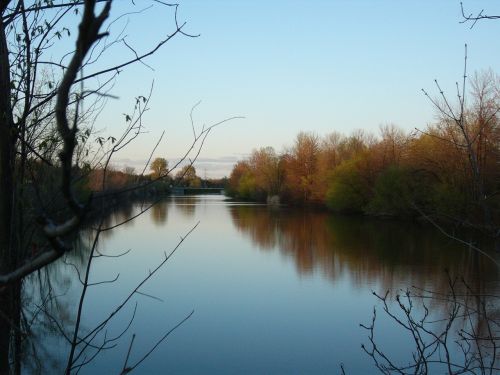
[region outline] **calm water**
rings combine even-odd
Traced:
[[[192,317],[176,330],[135,371],[139,374],[167,373],[181,374],[338,374],[342,362],[348,374],[367,374],[376,373],[371,361],[361,349],[361,343],[367,343],[367,333],[358,324],[370,322],[374,305],[380,307],[372,293],[403,289],[413,285],[445,293],[447,287],[446,268],[453,275],[463,275],[482,291],[498,293],[498,273],[493,265],[443,237],[431,228],[420,225],[356,218],[340,218],[321,212],[229,202],[222,196],[189,196],[165,200],[135,220],[103,235],[98,249],[104,254],[115,255],[131,250],[126,256],[115,258],[103,257],[95,259],[91,274],[91,282],[102,282],[119,276],[116,282],[91,287],[84,306],[83,327],[87,330],[104,319],[142,278],[147,275],[198,221],[198,226],[156,276],[139,290],[144,294],[134,296],[128,306],[115,317],[107,333],[107,338],[120,334],[130,321],[137,302],[137,310],[129,329],[114,348],[103,352],[80,373],[120,373],[132,334],[136,335],[129,362],[137,360],[166,332],[194,310]],[[81,288],[75,268],[83,274],[85,258],[81,250],[48,269],[48,278],[32,277],[32,300],[49,279],[60,297],[54,301],[48,315],[71,328]],[[67,351],[64,341],[53,328],[37,325],[34,340],[45,357],[44,366],[59,372]],[[408,357],[408,343],[396,327],[381,317],[378,327],[379,342],[392,357],[403,359]],[[138,212],[141,206],[137,205],[111,216],[108,224],[116,223]],[[437,314],[446,312],[446,307],[434,302],[433,309]],[[88,240],[84,233],[82,241],[83,249]]]

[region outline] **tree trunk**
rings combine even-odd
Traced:
[[[4,94],[0,96],[0,272],[5,272],[11,269],[14,261],[13,257],[14,253],[12,248],[13,200],[14,183],[13,178],[15,142],[15,131],[13,121],[10,95]],[[9,370],[9,348],[11,327],[10,323],[12,316],[12,290],[10,285],[0,289],[0,374],[7,374]],[[10,66],[6,36],[3,24],[0,21],[0,93],[10,93]]]

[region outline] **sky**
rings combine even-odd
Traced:
[[[165,136],[153,155],[167,158],[171,164],[189,148],[193,139],[189,111],[200,101],[193,114],[196,130],[234,116],[243,116],[214,128],[206,140],[195,166],[200,177],[219,177],[229,174],[234,161],[245,157],[255,148],[271,146],[280,151],[293,144],[298,131],[311,131],[321,136],[335,131],[347,134],[357,129],[377,133],[380,125],[392,123],[406,130],[421,129],[435,120],[435,111],[420,89],[436,95],[435,78],[451,98],[455,98],[455,82],[462,80],[464,60],[464,44],[468,44],[468,74],[487,69],[500,73],[500,21],[482,21],[473,26],[461,23],[460,2],[452,0],[428,1],[358,1],[294,0],[214,1],[191,0],[180,2],[177,17],[186,33],[199,34],[196,38],[176,35],[145,63],[124,69],[110,93],[119,98],[109,100],[99,120],[105,134],[115,135],[124,128],[123,114],[131,111],[134,97],[147,94],[154,81],[154,86],[149,110],[143,118],[147,132],[118,154],[114,162],[116,166],[130,165],[140,169],[163,131]],[[140,53],[149,50],[174,29],[173,8],[145,0],[116,0],[112,9],[112,19],[125,14],[111,25],[111,35],[116,35],[125,27],[126,41]],[[478,13],[483,8],[487,14],[500,14],[500,2],[463,0],[466,11]],[[131,56],[132,52],[122,47],[114,49],[103,63],[117,62]]]

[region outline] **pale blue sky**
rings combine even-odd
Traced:
[[[145,119],[149,132],[118,156],[118,163],[133,163],[147,158],[148,152],[163,129],[167,140],[161,144],[155,155],[173,159],[180,156],[192,138],[189,116],[190,109],[198,101],[203,100],[194,115],[198,125],[209,124],[234,115],[246,116],[245,120],[236,120],[213,130],[203,149],[198,170],[200,175],[218,176],[230,170],[231,162],[220,164],[218,160],[232,161],[262,146],[272,146],[279,150],[291,144],[299,131],[312,131],[324,135],[334,130],[347,133],[360,128],[376,133],[380,124],[393,123],[405,129],[424,128],[427,123],[433,121],[434,110],[421,92],[422,87],[435,94],[433,79],[437,78],[450,95],[455,95],[454,84],[462,76],[464,44],[468,43],[469,75],[478,70],[491,68],[500,73],[500,21],[482,21],[471,30],[468,25],[460,24],[460,1],[278,1],[182,1],[179,10],[179,20],[188,22],[184,31],[202,35],[195,39],[178,36],[147,61],[154,70],[138,65],[122,73],[113,91],[121,99],[109,102],[101,120],[109,133],[116,133],[122,124],[122,113],[127,112],[133,97],[147,92],[154,78],[155,86],[151,107]],[[131,15],[127,33],[129,41],[140,51],[155,45],[159,38],[173,29],[170,9],[156,6],[137,16]],[[500,14],[500,4],[495,1],[465,1],[465,7],[476,12],[483,8],[489,13]],[[129,0],[117,0],[113,10],[116,15],[139,7],[147,1],[137,0],[134,8]],[[119,51],[112,58],[120,58]]]

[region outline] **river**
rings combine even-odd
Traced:
[[[106,317],[150,271],[154,269],[190,230],[199,223],[168,261],[111,322],[106,333],[108,338],[119,334],[132,322],[115,347],[104,350],[79,373],[118,374],[122,369],[132,336],[136,334],[128,363],[133,363],[150,350],[156,341],[193,311],[192,316],[173,332],[134,371],[139,374],[338,374],[342,363],[347,374],[376,374],[373,361],[361,348],[361,344],[368,344],[368,332],[359,325],[370,323],[374,306],[378,310],[377,341],[391,357],[404,362],[410,354],[409,342],[402,329],[383,316],[382,305],[371,292],[383,294],[388,290],[394,295],[412,286],[444,293],[449,289],[446,271],[452,276],[464,277],[482,293],[500,295],[497,269],[489,260],[445,237],[432,227],[423,224],[354,217],[339,217],[323,211],[235,202],[219,195],[172,197],[164,200],[134,220],[102,234],[98,249],[102,254],[114,256],[129,251],[124,257],[95,257],[90,275],[91,282],[99,284],[89,288],[84,304],[82,326],[87,332]],[[48,267],[45,276],[32,276],[27,282],[26,304],[40,304],[49,281],[56,297],[45,312],[46,318],[33,317],[33,339],[45,371],[59,373],[64,367],[68,349],[64,339],[50,323],[55,321],[70,334],[81,289],[77,273],[84,275],[86,249],[89,245],[88,231],[83,234],[79,248],[66,259]],[[110,226],[134,215],[144,206],[137,204],[114,214],[105,223]],[[430,301],[433,315],[446,314],[446,306],[436,301]],[[35,371],[33,360],[24,369]],[[100,283],[116,279],[113,283]]]

